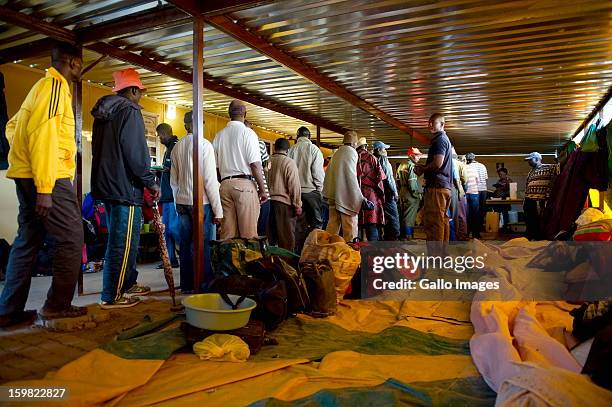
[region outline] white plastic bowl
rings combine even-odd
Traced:
[[[243,327],[248,323],[251,312],[256,306],[256,302],[246,297],[236,310],[226,303],[220,295],[216,293],[208,293],[206,294],[196,294],[183,299],[182,303],[185,307],[186,319],[190,325],[203,329],[218,331],[223,331],[237,329]],[[241,297],[236,295],[227,295],[234,304]]]

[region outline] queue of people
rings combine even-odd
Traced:
[[[297,142],[291,147],[287,138],[276,139],[272,156],[246,120],[247,106],[236,99],[228,106],[229,123],[209,141],[199,135],[204,184],[203,201],[205,266],[204,283],[211,281],[210,242],[216,239],[251,238],[265,233],[273,244],[299,253],[309,232],[323,227],[325,212],[327,232],[342,235],[345,241],[413,238],[417,214],[421,210],[429,251],[443,254],[453,224],[458,240],[480,236],[486,193],[487,170],[471,152],[465,162],[457,156],[446,133],[444,115],[437,113],[430,117],[428,126],[432,137],[425,164],[418,163],[423,154],[415,147],[408,149],[408,158],[394,174],[386,152],[391,146],[377,140],[369,151],[367,139],[350,130],[344,135],[343,143],[325,165],[321,151],[311,140],[310,130],[301,126],[297,131]],[[51,69],[33,87],[16,116],[7,124],[7,135],[11,143],[7,176],[15,180],[19,203],[18,234],[9,257],[5,286],[0,297],[0,328],[34,319],[36,313],[25,309],[34,262],[46,233],[55,238],[57,250],[53,262],[53,278],[45,305],[38,314],[41,319],[80,317],[88,310],[71,304],[81,264],[83,229],[74,183],[76,149],[70,83],[80,78],[82,67],[80,50],[69,44],[60,44],[53,49]],[[151,167],[140,101],[145,89],[137,71],[130,68],[114,73],[114,94],[100,98],[93,108],[91,195],[105,206],[108,230],[100,308],[107,309],[133,307],[151,288],[139,285],[136,261],[140,235],[142,209],[146,194],[161,205],[171,266],[180,266],[181,293],[194,292],[193,240],[193,112],[184,115],[185,137],[177,140],[170,125],[162,123],[156,129],[161,142],[166,146],[160,187]],[[533,168],[528,177],[525,206],[529,237],[539,238],[537,223],[557,167],[543,165],[539,153],[533,153],[526,159]],[[508,170],[500,167],[496,195],[508,196]],[[424,189],[418,180],[424,177]]]

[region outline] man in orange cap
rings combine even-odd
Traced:
[[[91,184],[93,197],[104,201],[107,214],[109,233],[103,271],[103,284],[101,308],[106,309],[131,307],[139,302],[133,295],[145,295],[151,292],[149,288],[136,285],[137,274],[136,267],[136,260],[140,234],[144,189],[148,188],[154,201],[158,199],[160,190],[155,177],[150,170],[150,155],[145,136],[145,128],[141,108],[138,104],[145,88],[140,80],[138,72],[131,68],[113,73],[115,84],[113,90],[117,94],[102,97],[96,104],[91,112],[94,117],[93,127]]]
[[[397,175],[399,187],[399,193],[401,228],[404,235],[407,239],[412,239],[414,234],[414,229],[417,213],[421,202],[423,190],[414,169],[422,154],[417,147],[412,147],[407,150],[408,160],[400,165],[397,170]]]

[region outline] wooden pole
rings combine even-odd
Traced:
[[[316,139],[317,145],[320,149],[321,145],[321,130],[320,126],[317,125],[316,128]]]
[[[75,120],[75,142],[77,147],[76,160],[76,168],[75,181],[77,197],[79,204],[79,208],[82,208],[82,197],[83,191],[82,186],[83,182],[82,177],[82,100],[83,96],[82,89],[82,80],[73,83],[72,98],[74,118]],[[78,296],[83,295],[84,290],[83,283],[83,271],[80,267],[78,282]]]
[[[193,232],[194,254],[193,259],[194,281],[194,292],[201,292],[201,285],[204,280],[204,265],[206,260],[204,254],[204,235],[205,231],[203,198],[204,190],[203,175],[202,144],[199,139],[204,137],[203,99],[204,85],[204,73],[203,69],[204,57],[204,18],[196,15],[193,19],[193,78],[192,82],[193,96],[193,188]]]

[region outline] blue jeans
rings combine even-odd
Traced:
[[[180,240],[180,224],[179,219],[174,202],[163,202],[162,217],[165,228],[165,239],[170,261],[173,265],[178,263],[176,255],[176,250]]]
[[[258,236],[267,236],[267,229],[269,221],[269,218],[271,203],[269,198],[265,203],[261,204],[260,208],[260,212],[258,220],[257,230]]]
[[[400,234],[400,224],[399,213],[397,203],[391,196],[390,198],[386,200],[383,207],[386,220],[386,224],[384,226],[384,240],[390,241],[397,240]]]
[[[466,194],[468,210],[467,218],[468,228],[468,233],[472,233],[472,237],[480,237],[480,219],[481,219],[479,207],[479,194]]]
[[[105,202],[108,230],[108,238],[103,271],[103,286],[101,300],[107,302],[119,301],[123,293],[133,286],[136,282],[138,273],[136,269],[136,262],[140,236],[142,210],[141,206],[135,206]]]
[[[363,239],[363,235],[365,231],[365,237],[366,235],[368,241],[379,241],[378,225],[373,223],[369,223],[367,224],[359,225],[359,236],[362,241]]]
[[[175,205],[179,216],[180,230],[180,247],[179,251],[180,259],[180,286],[182,291],[194,291],[193,252],[193,225],[192,206],[184,205]],[[204,206],[204,255],[205,259],[204,270],[204,277],[203,282],[206,283],[212,279],[212,267],[211,258],[210,241],[216,239],[216,225],[213,224],[213,213],[210,203]]]

